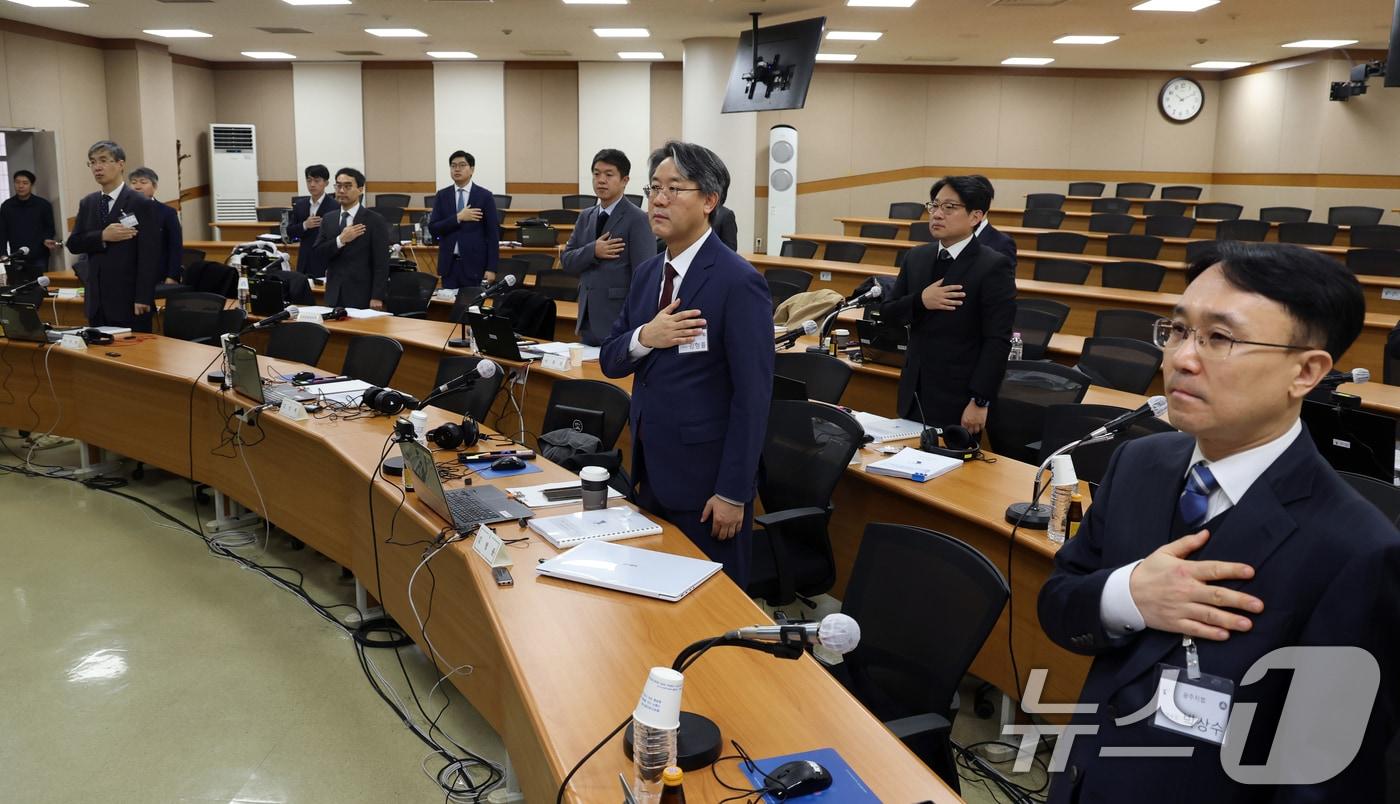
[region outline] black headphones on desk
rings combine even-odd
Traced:
[[[428,431],[425,436],[429,442],[444,450],[453,450],[464,446],[468,447],[476,445],[480,438],[480,431],[477,422],[470,416],[466,416],[460,424],[452,423],[447,423]]]
[[[929,453],[958,459],[964,461],[974,460],[980,457],[982,452],[978,438],[973,436],[966,428],[956,425],[941,427],[929,426],[924,429],[920,437],[920,450]]]
[[[417,409],[420,405],[419,401],[411,395],[388,388],[372,387],[364,392],[362,399],[362,404],[379,413],[390,415],[397,414],[406,408]]]

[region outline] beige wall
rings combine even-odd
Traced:
[[[289,65],[277,65],[272,67],[252,69],[215,69],[214,74],[215,98],[215,119],[209,122],[252,124],[256,126],[259,181],[296,181],[298,194],[304,190],[301,184],[301,166],[296,166],[292,92],[292,72]],[[260,204],[286,204],[290,194],[283,192],[261,193]],[[337,125],[337,121],[328,121],[326,125]],[[333,172],[338,166],[327,166]]]
[[[365,168],[369,182],[377,180],[433,182],[434,178],[434,107],[431,63],[423,63],[422,68],[402,69],[376,69],[367,63],[361,73],[363,100]]]
[[[651,112],[650,135],[653,149],[658,147],[668,140],[680,138],[682,134],[682,71],[677,63],[658,63],[653,66],[651,77],[651,91],[650,108]],[[636,166],[644,163],[645,155],[641,158],[628,154]],[[644,179],[635,186],[641,186],[645,178],[645,170],[639,172],[634,167],[634,174]]]
[[[506,150],[506,174],[508,183],[556,183],[577,186],[578,155],[578,72],[572,65],[566,69],[537,69],[530,66],[508,64],[505,70]],[[513,205],[519,207],[553,207],[560,203],[560,193],[523,194],[514,193]]]
[[[180,154],[190,156],[181,162],[177,177],[180,188],[205,187],[206,195],[181,202],[181,219],[186,240],[205,240],[211,237],[208,226],[211,212],[210,199],[207,188],[210,184],[208,126],[215,121],[216,108],[214,71],[188,65],[176,64],[173,68],[173,77],[175,108],[175,136],[180,146]],[[177,183],[168,179],[161,194],[162,199],[173,198]]]

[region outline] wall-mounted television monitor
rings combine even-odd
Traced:
[[[742,34],[731,71],[722,111],[726,113],[799,109],[804,106],[825,24],[825,17],[821,17],[762,28],[754,28]]]

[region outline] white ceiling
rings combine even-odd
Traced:
[[[996,65],[1007,56],[1049,56],[1057,59],[1051,68],[1183,69],[1201,60],[1270,61],[1303,53],[1278,46],[1304,37],[1359,39],[1358,48],[1386,48],[1393,0],[1228,0],[1197,13],[1131,12],[1137,0],[920,0],[910,9],[847,8],[843,0],[633,0],[626,6],[564,5],[561,0],[357,0],[350,6],[296,7],[277,0],[214,0],[210,2],[160,2],[156,0],[91,0],[87,9],[35,9],[0,0],[0,16],[95,37],[148,39],[168,44],[172,52],[212,61],[246,61],[243,50],[284,50],[303,60],[425,60],[427,50],[470,50],[487,60],[615,60],[618,50],[660,50],[671,61],[681,60],[684,39],[705,36],[733,37],[749,26],[748,11],[764,11],[763,25],[825,15],[828,28],[884,31],[878,42],[827,42],[824,51],[859,53],[857,64],[909,64]],[[1071,34],[1119,34],[1120,40],[1107,46],[1053,46],[1052,39]],[[142,28],[187,28],[213,33],[212,39],[164,40],[142,34]],[[431,34],[427,39],[380,39],[363,32],[367,27],[415,27]],[[650,39],[600,39],[590,31],[593,26],[650,28]],[[266,34],[256,26],[298,27],[311,34]],[[374,50],[382,56],[345,56],[336,51]],[[563,51],[568,54],[532,55],[526,51]]]

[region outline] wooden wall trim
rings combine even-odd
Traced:
[[[532,194],[541,195],[564,195],[575,194],[579,192],[577,182],[511,182],[507,181],[505,193],[513,195],[528,195]]]
[[[381,61],[362,61],[361,70],[432,70],[433,61],[414,61],[392,60],[385,60]]]
[[[577,72],[579,61],[503,61],[504,69],[509,70],[559,71],[572,71]]]
[[[209,196],[210,192],[210,186],[206,184],[197,186],[184,188],[181,192],[178,201],[181,202]]]
[[[281,193],[300,194],[302,189],[298,180],[260,180],[258,186],[259,193]]]
[[[0,31],[8,32],[61,43],[77,45],[101,50],[103,40],[97,38],[8,19],[0,18]]]

